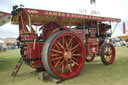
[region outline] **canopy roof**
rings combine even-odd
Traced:
[[[72,25],[77,24],[83,22],[89,21],[89,20],[102,22],[103,21],[116,22],[120,22],[121,20],[117,18],[113,18],[105,17],[95,16],[85,15],[72,13],[60,12],[55,11],[41,10],[34,9],[24,8],[24,9],[22,8],[18,8],[21,9],[23,9],[24,12],[26,15],[26,16],[30,15],[32,24],[43,24],[49,22],[54,21],[61,24],[65,25],[69,25],[70,22]],[[18,14],[17,16],[13,16],[11,21],[13,25],[14,24],[18,24]]]
[[[9,22],[11,17],[11,14],[0,11],[0,26],[1,26]]]

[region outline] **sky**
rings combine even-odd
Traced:
[[[90,14],[90,10],[96,10],[100,12],[100,16],[116,18],[120,18],[121,20],[121,21],[118,25],[112,36],[117,36],[122,35],[122,23],[125,22],[127,30],[128,30],[128,10],[127,12],[128,4],[127,6],[128,0],[96,0],[96,4],[95,5],[91,5],[90,2],[90,0],[0,0],[0,11],[2,11],[6,12],[11,13],[12,9],[12,6],[16,5],[20,5],[21,4],[25,6],[25,8],[32,8],[36,9],[49,10],[65,12],[86,14]],[[10,21],[9,23],[0,27],[0,37],[11,37],[15,38],[18,37],[18,26],[16,25],[12,25]],[[113,23],[112,28],[113,29],[114,29],[114,25],[117,23]],[[86,8],[86,13],[82,10],[85,10]]]

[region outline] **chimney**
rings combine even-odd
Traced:
[[[123,33],[124,35],[126,31],[125,22],[123,22]]]

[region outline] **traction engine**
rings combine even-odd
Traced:
[[[45,70],[50,74],[55,77],[62,79],[69,79],[74,77],[80,72],[83,67],[85,63],[85,61],[90,62],[92,62],[96,56],[101,56],[101,60],[103,64],[108,65],[113,63],[115,58],[115,49],[111,43],[106,43],[104,42],[106,38],[111,36],[111,33],[107,33],[108,30],[111,30],[111,25],[104,23],[105,22],[120,22],[120,19],[103,17],[86,15],[82,15],[78,14],[68,13],[53,11],[41,10],[24,8],[20,8],[16,6],[13,7],[11,23],[14,24],[18,24],[19,26],[19,35],[18,39],[20,43],[20,52],[24,63],[32,67],[33,68],[40,70]],[[38,36],[37,30],[38,27],[41,32]]]

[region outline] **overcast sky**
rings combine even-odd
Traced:
[[[90,14],[90,10],[94,9],[95,10],[100,11],[100,16],[110,17],[117,18],[121,18],[121,22],[118,24],[117,28],[114,33],[113,36],[121,35],[122,33],[122,22],[124,21],[126,22],[126,26],[128,29],[128,13],[127,9],[128,7],[127,3],[128,5],[128,0],[96,0],[96,4],[97,5],[93,6],[90,4],[90,0],[0,0],[0,11],[2,11],[6,12],[11,13],[12,9],[13,4],[14,5],[18,5],[22,4],[25,5],[26,8],[32,8],[39,9],[50,10],[59,11],[75,13],[82,13],[78,10],[82,10],[86,9],[86,14]],[[18,35],[18,26],[12,25],[9,21],[9,23],[0,27],[0,36],[9,37],[17,37]],[[113,27],[114,29],[114,26]]]

